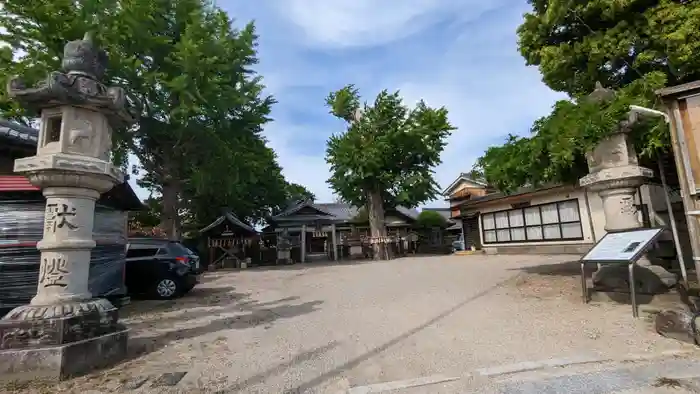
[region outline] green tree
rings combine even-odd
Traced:
[[[619,128],[626,118],[630,103],[654,108],[660,104],[653,93],[655,89],[700,79],[700,58],[694,56],[700,49],[700,2],[660,0],[654,1],[624,1],[600,0],[583,2],[567,0],[531,0],[532,10],[518,29],[520,51],[529,65],[538,65],[544,81],[550,88],[569,94],[570,100],[558,101],[550,115],[535,121],[528,138],[510,136],[504,146],[489,148],[477,163],[477,170],[482,171],[489,182],[506,192],[523,185],[535,185],[547,182],[574,182],[588,171],[584,156],[602,139]],[[632,134],[638,152],[645,161],[668,152],[670,145],[666,126],[659,121],[645,121],[635,126]],[[593,91],[597,81],[619,93],[614,99],[600,103],[586,101],[586,96]]]
[[[105,83],[124,87],[146,105],[139,125],[129,130],[115,130],[115,161],[125,166],[128,151],[137,156],[147,174],[141,181],[142,185],[161,195],[163,200],[162,226],[171,238],[179,238],[183,208],[203,216],[202,221],[213,216],[211,211],[223,207],[238,207],[243,218],[259,219],[270,206],[278,205],[283,197],[285,184],[273,152],[266,146],[261,134],[274,100],[264,94],[261,79],[252,68],[257,62],[255,46],[257,37],[252,23],[239,30],[234,29],[226,13],[204,0],[85,0],[81,1],[61,0],[46,2],[35,0],[7,0],[0,11],[1,40],[10,44],[13,57],[4,49],[0,54],[0,76],[23,75],[29,84],[39,81],[48,71],[58,69],[64,42],[80,38],[86,30],[92,30],[101,45],[111,55]],[[0,109],[8,117],[27,121],[31,116],[6,98],[4,91],[0,95]]]
[[[144,201],[145,209],[129,213],[129,228],[139,229],[157,227],[161,221],[160,217],[162,210],[162,202],[160,198],[151,196]]]
[[[330,137],[327,144],[326,161],[331,165],[331,176],[328,182],[337,195],[347,202],[359,207],[367,207],[372,237],[386,236],[384,217],[385,207],[405,206],[414,207],[433,198],[439,193],[438,186],[433,177],[433,168],[440,163],[440,155],[445,145],[445,140],[453,129],[448,120],[448,112],[444,107],[436,109],[431,108],[421,101],[413,108],[408,108],[399,96],[399,92],[389,93],[385,90],[379,94],[371,105],[364,103],[362,113],[359,117],[360,99],[358,90],[351,84],[327,96],[327,104],[332,114],[348,123],[347,131]],[[374,256],[379,259],[384,255],[381,244],[376,244]]]
[[[566,0],[529,0],[533,10],[525,15],[523,23],[518,29],[520,51],[528,64],[538,66],[545,83],[554,90],[568,93],[573,97],[580,97],[591,92],[598,80],[607,87],[615,89],[622,88],[650,73],[659,72],[665,75],[668,83],[672,85],[700,79],[700,28],[700,4],[696,1],[658,0],[630,0],[626,1],[608,0],[580,1]]]
[[[442,228],[447,226],[447,219],[442,215],[438,212],[433,210],[427,210],[423,209],[420,213],[416,219],[416,226],[423,228]]]
[[[302,185],[294,183],[288,183],[286,186],[286,197],[288,201],[312,200],[313,202],[316,198],[315,195],[305,187]]]

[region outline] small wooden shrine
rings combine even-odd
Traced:
[[[209,269],[216,267],[234,267],[239,268],[244,267],[247,262],[254,257],[257,257],[258,241],[258,233],[254,228],[240,220],[232,212],[226,212],[209,225],[199,231],[200,233],[207,238],[207,243],[209,255],[208,264]]]

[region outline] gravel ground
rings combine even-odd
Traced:
[[[365,385],[437,375],[462,378],[458,381],[400,392],[461,393],[490,384],[490,380],[473,371],[499,365],[556,358],[586,356],[619,359],[630,353],[656,354],[671,350],[689,350],[693,347],[657,336],[642,319],[633,320],[629,305],[581,304],[577,265],[565,263],[572,257],[550,256],[467,256],[423,257],[351,264],[297,265],[274,269],[208,273],[190,295],[172,302],[136,302],[123,310],[123,320],[132,330],[132,360],[105,371],[52,386],[48,392],[114,392],[135,381],[166,373],[187,372],[175,387],[152,387],[153,378],[132,392],[162,393],[277,393],[290,392],[334,393]],[[14,392],[41,393],[42,387],[16,387]]]

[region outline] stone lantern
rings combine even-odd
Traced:
[[[46,80],[34,87],[26,87],[18,76],[8,83],[9,96],[40,115],[41,123],[36,156],[15,160],[15,172],[25,174],[32,184],[41,188],[46,201],[43,237],[37,246],[41,253],[37,294],[29,304],[14,309],[0,320],[0,376],[4,379],[60,379],[113,363],[125,357],[128,337],[127,329],[118,322],[117,310],[108,300],[93,298],[88,286],[91,251],[96,245],[92,238],[95,203],[101,194],[125,180],[122,172],[110,162],[112,129],[131,125],[136,121],[139,110],[120,87],[107,87],[101,82],[107,63],[107,53],[97,48],[88,34],[84,39],[70,42],[65,46],[61,71],[50,72]]]
[[[590,191],[597,192],[602,201],[605,219],[605,231],[614,232],[638,229],[643,226],[635,201],[638,188],[655,175],[652,170],[639,165],[638,158],[629,133],[634,120],[631,116],[629,121],[622,122],[618,130],[599,143],[587,156],[589,174],[579,180],[580,185]],[[641,282],[643,293],[655,293],[675,284],[678,279],[662,267],[652,265],[646,256],[637,263],[645,268],[645,272],[653,275],[637,275]],[[626,283],[628,275],[626,266],[614,265],[604,265],[593,275],[593,283],[604,288],[613,289],[619,288],[628,289],[629,287]],[[586,99],[598,102],[606,102],[615,98],[615,92],[604,88],[600,83],[596,83],[596,88]]]

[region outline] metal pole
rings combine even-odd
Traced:
[[[587,283],[585,273],[585,263],[582,259],[580,263],[581,269],[581,273],[582,295],[582,300],[584,304],[588,303],[588,298]]]
[[[638,319],[638,309],[636,299],[636,290],[634,274],[635,261],[628,264],[630,291],[631,302],[633,311],[633,317]]]
[[[669,215],[669,219],[670,223],[675,246],[677,251],[678,259],[683,279],[684,285],[688,288],[688,282],[687,271],[682,250],[681,247],[678,234],[677,227],[671,201],[668,193],[668,189],[666,181],[665,173],[663,168],[661,155],[658,155],[658,159],[659,173],[662,184],[666,204]]]

